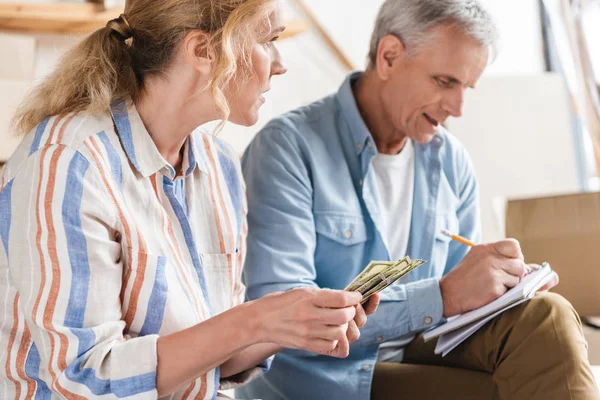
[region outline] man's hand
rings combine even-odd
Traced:
[[[551,289],[558,285],[559,281],[559,277],[557,273],[553,271],[553,276],[551,280],[544,286],[539,290],[539,292],[552,290]],[[542,267],[541,266],[536,264],[530,264],[528,265],[534,269],[538,269]]]
[[[501,296],[509,289],[517,285],[527,272],[527,267],[518,241],[510,239],[498,242],[474,247],[457,266],[440,281],[440,288],[442,296],[444,309],[444,317],[449,317],[475,309],[485,305]]]

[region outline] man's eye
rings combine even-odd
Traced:
[[[451,86],[452,82],[449,81],[442,78],[436,78],[437,83],[442,87],[447,88]]]

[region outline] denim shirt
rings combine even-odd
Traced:
[[[248,297],[255,300],[269,293],[303,287],[343,289],[371,260],[389,260],[389,255],[379,230],[382,216],[371,162],[377,151],[374,140],[361,117],[353,95],[352,84],[361,75],[358,71],[347,78],[338,93],[275,119],[260,132],[246,151],[242,162],[249,202],[249,225],[248,250],[244,274]],[[438,280],[466,255],[468,248],[443,236],[441,230],[446,229],[476,241],[480,240],[480,220],[476,178],[469,158],[463,146],[441,127],[430,144],[415,144],[414,197],[408,251],[409,257],[424,259],[427,263],[384,291],[379,309],[361,330],[361,338],[352,344],[348,359],[337,359],[296,350],[285,350],[275,357],[270,371],[238,390],[235,395],[240,398],[285,399],[369,399],[373,372],[381,342],[417,334],[443,320],[443,307]]]

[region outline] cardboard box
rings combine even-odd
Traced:
[[[571,302],[581,316],[600,316],[600,194],[598,192],[509,201],[507,205],[506,222],[506,235],[519,240],[527,261],[539,263],[547,260],[560,277],[560,283],[553,291],[562,295]]]

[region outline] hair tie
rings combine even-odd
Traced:
[[[133,30],[130,25],[125,15],[123,13],[117,18],[109,21],[106,26],[108,28],[117,35],[120,41],[125,42],[128,40],[133,38]]]

